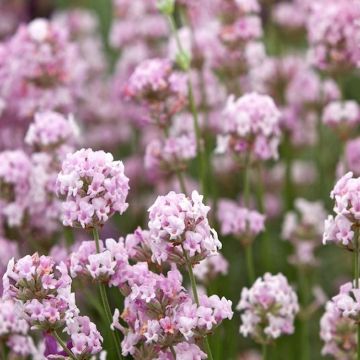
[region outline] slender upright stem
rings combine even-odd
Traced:
[[[292,207],[294,198],[294,190],[292,180],[292,170],[293,150],[290,138],[290,134],[287,134],[285,138],[284,147],[285,152],[284,152],[286,164],[285,173],[285,196],[284,200],[285,210],[290,211]]]
[[[0,359],[2,360],[6,360],[7,358],[6,356],[5,345],[3,341],[0,341],[0,357],[1,355]]]
[[[304,316],[301,320],[300,328],[301,344],[301,360],[307,360],[310,358],[309,337],[309,320],[307,316]],[[308,276],[302,268],[298,268],[298,279],[300,287],[299,292],[300,290],[300,298],[303,308],[306,309],[308,305],[309,299],[309,286]]]
[[[174,359],[175,360],[177,359],[175,350],[173,346],[170,346],[170,350]]]
[[[245,244],[245,250],[246,262],[249,280],[250,284],[253,284],[255,281],[255,273],[253,261],[252,246],[251,244],[247,244],[246,246]]]
[[[183,172],[179,170],[177,170],[176,173],[179,183],[181,191],[183,194],[187,195],[187,191],[185,181],[183,174]]]
[[[249,155],[247,155],[245,160],[245,164],[243,182],[243,202],[245,207],[249,207],[250,187],[250,183],[249,179],[250,175],[250,166]],[[251,285],[255,280],[255,273],[253,257],[252,248],[252,244],[250,243],[245,245],[245,253],[247,269],[249,280]]]
[[[101,300],[105,314],[107,319],[108,325],[110,327],[112,323],[112,314],[107,295],[105,286],[101,283],[99,283],[99,288]],[[114,331],[111,331],[112,337],[114,343],[117,356],[117,359],[121,360],[122,358],[120,347],[120,339],[118,333]],[[95,241],[97,253],[100,253],[100,246],[99,235],[98,231],[96,227],[94,227],[93,232],[93,236]]]
[[[354,280],[355,286],[358,290],[359,288],[359,274],[360,276],[359,269],[359,255],[360,241],[359,236],[360,234],[359,227],[356,223],[354,238],[355,239],[354,264]],[[360,360],[360,323],[358,323],[357,326],[357,359]]]
[[[266,360],[267,358],[267,346],[268,345],[264,344],[262,346],[262,360]]]
[[[195,301],[198,306],[200,306],[199,298],[197,290],[196,281],[193,272],[192,266],[189,258],[183,246],[184,245],[181,245],[182,249],[185,259],[188,272],[191,284],[193,296]],[[209,360],[213,360],[213,358],[209,342],[207,336],[205,336],[204,339],[205,346],[208,357]]]
[[[77,360],[77,358],[73,353],[67,346],[61,338],[56,331],[55,329],[54,331],[53,329],[52,334],[56,339],[59,344],[62,348],[67,354],[71,359],[76,360]]]
[[[199,177],[200,177],[201,189],[205,200],[207,195],[206,190],[206,157],[204,151],[202,142],[202,138],[200,129],[199,122],[198,112],[193,92],[193,88],[188,69],[187,70],[189,76],[188,81],[188,99],[191,113],[192,113],[195,132],[198,157]],[[173,16],[168,16],[168,20],[170,25],[171,30],[175,38],[176,43],[178,50],[181,54],[185,54],[176,26]]]

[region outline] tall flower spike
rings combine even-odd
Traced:
[[[56,184],[58,195],[64,199],[63,208],[63,221],[64,225],[76,227],[89,228],[100,226],[104,224],[115,212],[123,213],[128,207],[126,200],[129,190],[128,179],[124,172],[124,167],[122,161],[114,161],[113,156],[109,153],[102,151],[94,151],[91,149],[82,149],[72,154],[68,154],[62,165],[62,169],[58,176]]]

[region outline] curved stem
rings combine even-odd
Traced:
[[[61,338],[56,331],[55,329],[54,331],[53,329],[52,334],[56,339],[59,344],[62,348],[67,354],[71,359],[76,360],[77,360],[77,358],[73,353],[67,346]]]
[[[112,314],[107,295],[105,286],[101,283],[99,283],[99,288],[101,300],[106,317],[108,323],[109,329],[112,323]],[[117,359],[121,360],[122,358],[120,347],[120,339],[118,333],[114,331],[111,331],[112,337],[114,343],[117,356]],[[95,241],[97,253],[100,253],[100,247],[99,234],[97,228],[93,228],[93,236]]]

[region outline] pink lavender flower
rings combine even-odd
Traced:
[[[22,150],[16,150],[12,151],[5,151],[0,153],[0,198],[1,208],[0,213],[5,219],[7,223],[10,227],[20,226],[23,220],[28,204],[28,193],[30,188],[30,184],[29,180],[31,171],[31,162],[27,155]]]
[[[34,327],[47,330],[56,328],[65,324],[67,320],[77,314],[78,310],[75,304],[75,298],[73,293],[71,293],[71,279],[64,263],[56,265],[51,257],[43,256],[39,256],[36,252],[33,256],[28,255],[20,259],[16,263],[13,259],[9,261],[8,267],[3,279],[4,294],[3,295],[5,299],[12,299],[21,306],[24,318]]]
[[[360,216],[358,209],[360,206],[358,191],[360,185],[359,178],[354,178],[353,173],[349,172],[339,179],[331,193],[331,198],[335,200],[334,211],[336,215],[335,216],[329,215],[328,219],[325,222],[325,228],[323,236],[323,243],[334,242],[347,248],[352,249],[354,248],[353,242],[354,232],[353,226],[358,224]]]
[[[249,93],[236,100],[233,96],[229,97],[223,113],[223,120],[221,124],[221,130],[218,136],[217,153],[223,153],[229,151],[239,155],[243,155],[248,154],[253,161],[262,160],[275,159],[279,156],[277,150],[280,139],[280,130],[279,125],[280,113],[271,98],[265,95],[260,95],[256,93]]]
[[[218,239],[216,231],[210,227],[207,219],[207,215],[210,208],[202,203],[203,196],[200,195],[194,190],[190,198],[183,194],[178,194],[173,191],[164,196],[159,196],[154,203],[149,209],[149,225],[150,235],[152,240],[150,244],[153,255],[153,260],[159,263],[168,261],[179,263],[184,263],[187,256],[192,263],[196,263],[210,255],[217,253],[217,250],[221,248],[221,244]]]
[[[68,111],[74,106],[76,99],[79,99],[80,93],[87,75],[86,65],[80,55],[77,46],[69,41],[67,31],[44,19],[36,19],[26,25],[20,26],[15,35],[4,44],[4,54],[0,56],[0,80],[8,85],[2,88],[1,95],[7,102],[7,110],[20,119],[26,119],[33,116],[36,111],[53,109]]]
[[[183,135],[175,137],[169,137],[162,142],[161,140],[154,140],[147,145],[145,155],[145,167],[149,173],[150,178],[158,178],[162,175],[165,175],[169,173],[175,173],[178,171],[182,171],[186,170],[187,164],[188,161],[196,157],[197,152],[196,149],[196,141],[194,135]]]
[[[6,270],[7,266],[8,263],[11,258],[17,258],[18,256],[18,248],[17,243],[14,242],[0,236],[0,247],[2,250],[0,253],[0,277],[1,279]],[[2,293],[2,282],[0,282],[0,297]]]
[[[350,134],[353,129],[359,125],[360,121],[360,110],[358,105],[355,101],[349,100],[344,102],[337,101],[329,103],[323,110],[322,121],[328,126],[332,128],[340,135],[342,139],[346,139]]]
[[[254,210],[250,210],[240,206],[236,202],[226,199],[222,199],[219,203],[217,217],[220,223],[222,235],[233,235],[240,239],[242,243],[246,244],[250,242],[261,232],[265,230],[265,216]]]
[[[246,337],[250,335],[255,341],[266,345],[284,334],[291,334],[294,330],[294,319],[299,310],[297,295],[289,285],[286,278],[281,274],[273,275],[266,273],[262,278],[258,278],[250,289],[246,288],[242,290],[240,302],[236,308],[242,312],[241,318],[242,322],[240,329],[240,333]]]
[[[66,119],[62,114],[51,111],[43,111],[35,114],[34,121],[29,128],[24,141],[36,149],[46,150],[47,149],[57,147],[65,143],[72,143],[78,131],[73,118],[71,115]]]
[[[87,316],[76,316],[73,320],[66,325],[65,331],[70,335],[71,339],[71,349],[70,349],[77,358],[86,359],[93,355],[98,354],[102,349],[102,341],[103,339],[101,335],[98,331],[95,324],[91,322]]]
[[[128,179],[124,173],[124,167],[122,161],[114,161],[112,155],[103,151],[94,151],[91,149],[82,149],[72,154],[68,154],[62,165],[62,170],[57,177],[56,187],[58,195],[64,199],[63,210],[63,224],[69,226],[80,226],[84,228],[92,227],[104,224],[115,212],[123,213],[127,208],[126,198],[129,190]]]
[[[341,316],[341,313],[332,300],[326,303],[326,309],[320,321],[320,336],[324,344],[322,351],[322,355],[329,355],[338,360],[355,358],[357,345],[356,336],[356,326],[353,320],[346,317]]]
[[[208,297],[204,295],[200,297],[200,306],[196,305],[182,286],[182,278],[178,270],[170,270],[166,276],[150,272],[145,264],[137,264],[128,275],[129,290],[125,300],[125,309],[121,316],[128,326],[127,330],[119,323],[119,310],[114,313],[113,326],[124,333],[124,339],[122,343],[123,355],[131,354],[136,359],[142,359],[145,354],[151,354],[155,359],[157,354],[163,355],[162,349],[168,348],[169,344],[174,345],[186,341],[191,343],[194,339],[202,338],[216,327],[226,318],[231,319],[233,314],[231,308],[231,302],[215,295]]]
[[[355,138],[357,139],[350,140],[346,143],[344,151],[344,164],[345,168],[349,171],[352,171],[355,175],[356,176],[360,176],[360,138]]]
[[[317,261],[314,255],[314,251],[318,244],[318,241],[322,236],[324,228],[324,222],[326,218],[326,213],[323,205],[320,201],[315,202],[311,202],[301,198],[295,200],[295,211],[288,212],[285,216],[282,229],[282,238],[291,242],[295,249],[295,253],[290,256],[289,261],[293,264],[303,266],[312,266],[317,264]]]
[[[360,318],[360,289],[354,288],[352,283],[348,282],[340,287],[339,294],[333,297],[332,300],[337,311],[339,312],[340,316],[354,320],[356,322],[358,322]]]
[[[360,57],[359,48],[357,42],[359,38],[360,30],[359,20],[360,18],[360,4],[355,0],[331,0],[324,2],[320,1],[311,5],[307,24],[308,34],[308,38],[311,47],[311,51],[310,55],[313,63],[320,69],[330,71],[337,71],[346,70],[357,65]]]
[[[121,239],[117,242],[113,239],[106,239],[104,243],[100,241],[100,251],[98,254],[94,241],[85,241],[80,245],[79,249],[71,254],[70,259],[70,272],[72,277],[76,277],[80,275],[92,277],[92,279],[118,286],[126,281],[126,279],[121,279],[125,272],[128,264],[128,255],[124,245],[123,239]]]
[[[193,272],[196,278],[200,281],[204,283],[208,283],[215,278],[220,274],[223,275],[227,275],[228,271],[229,264],[225,257],[218,253],[217,255],[209,257],[205,259],[199,263],[194,266]]]
[[[12,335],[19,334],[26,335],[29,329],[29,325],[27,321],[21,317],[21,310],[18,305],[12,300],[6,300],[0,298],[0,338],[6,338]]]
[[[176,354],[176,358],[181,359],[186,359],[199,360],[206,359],[207,357],[206,353],[203,352],[200,348],[200,347],[195,344],[190,343],[186,342],[182,342],[174,346],[175,354]],[[154,360],[174,360],[174,358],[170,350],[166,350],[168,351],[163,351],[159,353],[157,358]]]
[[[168,124],[169,120],[173,115],[182,110],[186,103],[187,93],[187,79],[185,74],[178,73],[173,70],[173,65],[169,59],[149,59],[144,61],[138,66],[130,77],[124,90],[125,96],[139,102],[147,107],[150,115],[151,121],[159,125],[163,126]]]

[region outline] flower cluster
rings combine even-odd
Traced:
[[[225,257],[219,253],[217,255],[209,257],[205,259],[199,263],[194,266],[193,272],[196,278],[200,281],[206,284],[215,278],[220,274],[223,275],[227,275],[228,271],[229,264]]]
[[[76,316],[72,321],[67,324],[65,331],[70,335],[71,341],[71,347],[70,349],[75,356],[80,359],[85,358],[89,358],[90,356],[98,354],[102,349],[102,341],[103,339],[101,335],[98,331],[95,324],[91,322],[87,316]]]
[[[153,260],[159,263],[168,261],[182,264],[186,262],[187,258],[194,264],[210,255],[216,254],[221,247],[221,243],[218,239],[216,231],[210,227],[207,219],[207,215],[210,208],[202,203],[202,197],[194,190],[190,198],[183,194],[179,194],[172,191],[166,195],[158,197],[155,202],[149,209],[149,227],[151,239],[150,245],[153,256]]]
[[[356,101],[351,100],[346,101],[335,101],[330,103],[324,108],[322,117],[322,121],[328,126],[334,129],[339,135],[343,139],[347,139],[351,133],[352,130],[357,127],[360,123],[360,109]]]
[[[318,244],[322,236],[324,228],[324,222],[326,218],[326,213],[323,204],[320,202],[311,202],[301,198],[295,200],[295,211],[288,212],[285,216],[282,229],[282,238],[291,242],[295,248],[295,253],[288,259],[291,263],[302,266],[309,266],[316,265],[317,261],[314,255],[314,251]]]
[[[354,231],[353,226],[357,226],[360,216],[358,211],[359,203],[359,198],[358,194],[360,183],[360,178],[354,178],[352,173],[349,172],[339,179],[331,193],[331,198],[335,200],[334,210],[336,216],[329,215],[325,223],[325,227],[323,237],[323,243],[334,242],[347,248],[354,249],[353,239],[354,235]]]
[[[355,176],[360,176],[360,138],[358,138],[351,140],[347,141],[345,146],[344,153],[344,160],[343,158],[345,168],[348,172],[349,171],[353,172]]]
[[[9,261],[7,270],[3,278],[4,296],[6,298],[12,299],[20,304],[25,317],[32,325],[38,328],[47,330],[57,328],[65,324],[67,320],[77,314],[78,310],[75,305],[75,300],[74,295],[71,291],[71,279],[67,271],[66,265],[62,262],[57,266],[52,258],[45,256],[39,256],[36,252],[33,256],[27,255],[16,262],[13,259]]]
[[[124,276],[128,265],[128,255],[122,239],[117,242],[113,239],[106,239],[104,243],[100,242],[99,254],[97,251],[95,241],[86,241],[82,242],[79,248],[70,255],[70,272],[72,277],[76,277],[80,275],[91,277],[92,279],[118,286],[125,282],[126,280]]]
[[[325,312],[320,321],[320,336],[324,343],[322,350],[322,355],[329,355],[338,360],[355,358],[357,341],[356,340],[356,326],[353,320],[346,317],[341,316],[341,313],[333,301],[327,302]]]
[[[166,126],[173,115],[182,110],[186,103],[187,94],[186,75],[174,71],[173,65],[171,61],[167,59],[149,59],[138,65],[130,77],[125,87],[124,92],[125,97],[132,99],[140,103],[147,108],[150,116],[150,121],[162,126]]]
[[[62,165],[62,169],[58,176],[56,186],[58,195],[64,198],[63,209],[63,224],[69,226],[80,226],[84,228],[99,226],[103,224],[116,212],[123,213],[127,208],[126,198],[129,190],[128,179],[124,173],[124,167],[122,161],[114,161],[112,155],[103,151],[94,151],[90,149],[82,149],[72,154],[68,154]]]
[[[125,300],[125,308],[120,317],[127,323],[128,328],[124,328],[119,321],[119,312],[115,311],[113,325],[125,334],[122,346],[124,356],[131,354],[134,359],[142,359],[147,354],[151,354],[154,359],[162,348],[167,348],[171,345],[180,344],[185,341],[192,342],[203,337],[215,328],[226,318],[232,319],[231,301],[214,295],[209,297],[204,295],[200,298],[200,306],[196,305],[182,286],[182,278],[178,270],[170,270],[165,277],[149,271],[145,263],[141,263],[133,267],[132,273],[128,279],[130,291]],[[181,349],[186,353],[184,345],[177,349],[181,354]],[[194,350],[198,351],[196,347],[192,350],[188,349],[189,354]]]
[[[72,115],[67,119],[62,114],[52,111],[43,111],[35,114],[33,123],[30,125],[25,138],[25,142],[35,148],[43,151],[47,149],[51,149],[56,148],[65,143],[72,143],[77,132]]]
[[[336,309],[339,313],[341,317],[349,318],[357,322],[360,320],[360,289],[354,288],[352,283],[348,282],[340,287],[339,294],[333,297],[332,300]]]
[[[229,151],[239,155],[249,156],[254,161],[273,159],[278,158],[278,146],[280,139],[280,129],[279,125],[280,113],[272,99],[268,96],[255,93],[249,93],[236,100],[230,95],[223,113],[223,120],[221,124],[221,130],[218,138],[217,153],[223,153]]]
[[[36,111],[54,109],[71,110],[79,96],[79,92],[86,78],[86,65],[82,62],[76,45],[70,42],[66,30],[44,19],[35,19],[27,25],[20,26],[14,36],[6,43],[0,52],[0,78],[2,83],[6,82],[7,86],[2,88],[0,95],[7,102],[7,111],[15,114],[17,118],[25,119],[31,117]]]
[[[359,38],[360,30],[359,20],[360,16],[360,4],[355,0],[329,0],[327,1],[319,1],[310,6],[310,12],[307,24],[308,34],[308,38],[311,48],[310,54],[313,62],[319,69],[333,72],[347,70],[357,65],[359,61],[360,57],[359,47],[356,45]]]
[[[1,208],[0,212],[1,216],[5,218],[6,223],[11,227],[20,226],[23,221],[28,204],[28,197],[27,195],[30,189],[30,184],[31,162],[28,156],[21,150],[8,151],[0,152],[0,198]]]
[[[232,235],[237,237],[242,243],[246,244],[250,243],[255,237],[265,229],[265,216],[256,211],[241,207],[235,202],[230,200],[222,199],[218,205],[217,217],[220,223],[222,235]]]
[[[241,318],[242,322],[240,329],[241,334],[246,337],[249,335],[256,341],[262,344],[268,344],[283,334],[291,334],[294,330],[294,319],[299,310],[297,295],[289,285],[286,278],[281,274],[273,275],[266,273],[262,278],[258,278],[250,289],[246,288],[242,290],[240,302],[236,308],[242,312]]]
[[[144,160],[146,169],[147,169],[150,178],[158,178],[164,175],[186,170],[186,166],[188,161],[196,157],[196,141],[193,134],[189,135],[184,135],[176,137],[169,137],[163,141],[156,139],[151,142],[147,145]]]

